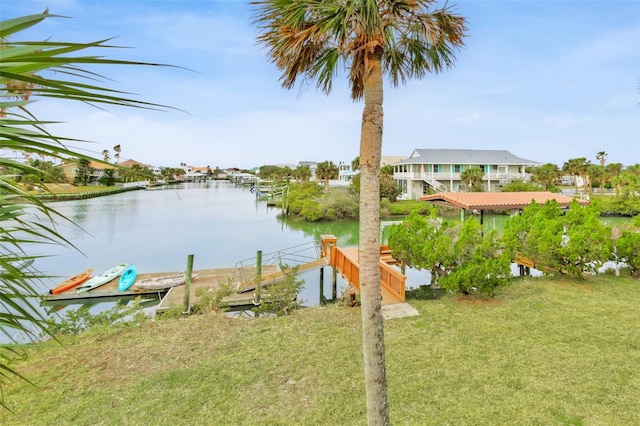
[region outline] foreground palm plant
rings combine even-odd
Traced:
[[[14,152],[27,156],[33,154],[60,159],[84,159],[99,161],[68,148],[65,144],[72,140],[53,135],[45,128],[55,122],[39,120],[27,109],[35,97],[79,101],[94,105],[122,106],[164,110],[165,106],[134,100],[125,93],[99,86],[102,76],[82,67],[88,65],[161,65],[148,63],[115,60],[81,53],[89,49],[118,47],[107,44],[109,40],[84,43],[45,41],[17,41],[13,39],[18,33],[49,18],[59,17],[45,12],[38,14],[0,21],[0,226],[0,353],[0,396],[3,387],[12,376],[19,375],[9,365],[11,358],[19,352],[19,347],[11,344],[16,336],[36,337],[43,332],[47,334],[46,321],[37,307],[38,295],[36,284],[45,276],[30,264],[35,257],[27,253],[27,247],[37,244],[70,244],[55,228],[56,211],[26,192],[12,180],[12,175],[32,171],[32,166],[7,157],[1,153]],[[34,218],[34,209],[41,217],[50,218],[49,223]],[[0,406],[5,407],[1,397]]]
[[[421,78],[429,72],[438,72],[453,65],[454,51],[463,45],[465,22],[464,17],[453,15],[447,7],[432,10],[434,0],[259,0],[252,3],[257,7],[256,22],[261,31],[258,41],[267,48],[270,58],[282,72],[281,81],[284,88],[291,89],[300,78],[304,81],[315,80],[317,87],[327,93],[331,91],[334,77],[342,66],[347,70],[352,100],[364,100],[361,132],[359,164],[361,175],[360,216],[360,273],[362,312],[364,368],[368,420],[370,424],[387,424],[389,419],[384,352],[384,339],[379,276],[379,188],[383,125],[383,74],[388,75],[394,87],[410,78]]]

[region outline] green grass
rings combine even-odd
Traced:
[[[3,425],[214,425],[289,424],[366,425],[366,414],[362,367],[360,309],[334,305],[322,308],[307,308],[286,317],[249,320],[210,315],[160,321],[121,331],[92,331],[77,337],[63,339],[64,346],[49,342],[30,349],[30,357],[13,365],[37,384],[36,388],[18,380],[10,384],[4,399],[15,414],[4,413]],[[387,371],[392,424],[401,425],[640,425],[638,402],[640,391],[640,281],[604,275],[578,282],[543,278],[518,279],[495,298],[484,302],[448,296],[437,300],[409,300],[421,316],[385,321]]]

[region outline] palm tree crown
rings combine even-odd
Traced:
[[[271,59],[282,72],[281,81],[284,88],[293,88],[299,76],[304,75],[306,79],[316,81],[317,87],[327,93],[331,92],[333,79],[340,64],[348,69],[352,100],[363,99],[365,77],[370,71],[370,55],[380,54],[384,70],[389,76],[394,87],[412,78],[422,78],[427,72],[438,72],[453,65],[454,51],[463,45],[463,36],[466,28],[464,18],[450,14],[447,8],[428,11],[434,0],[385,0],[381,1],[365,0],[260,0],[252,3],[258,7],[256,22],[263,32],[258,38],[259,42],[268,48]]]

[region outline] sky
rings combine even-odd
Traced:
[[[71,146],[101,159],[101,151],[121,145],[121,160],[130,159],[154,166],[177,167],[182,163],[195,166],[252,168],[263,165],[295,165],[300,161],[350,162],[358,156],[363,103],[351,101],[345,72],[336,75],[332,92],[327,96],[312,84],[288,90],[281,88],[278,71],[256,40],[259,31],[253,23],[254,9],[247,0],[1,0],[0,15],[1,20],[48,11],[66,18],[51,18],[20,34],[14,40],[94,41],[114,37],[111,43],[125,48],[98,52],[110,58],[168,64],[176,67],[107,66],[99,69],[108,87],[135,94],[136,99],[171,106],[170,110],[158,111],[111,107],[104,109],[62,100],[41,99],[30,106],[38,118],[60,122],[47,127],[54,134],[88,141]],[[464,46],[456,55],[455,67],[396,88],[385,82],[384,90],[383,156],[409,156],[414,149],[483,149],[506,150],[523,159],[560,165],[569,159],[582,157],[597,164],[596,153],[606,151],[607,163],[640,164],[640,2],[620,0],[590,1],[564,0],[449,0],[452,12],[466,17],[468,28]]]

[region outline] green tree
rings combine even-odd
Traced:
[[[329,183],[331,179],[337,179],[339,172],[338,167],[331,161],[325,161],[317,164],[316,173],[316,177],[324,182],[325,193],[329,192]]]
[[[76,161],[76,173],[74,179],[74,184],[86,186],[90,181],[91,176],[94,171],[94,168],[90,166],[91,161],[85,158],[81,158]]]
[[[447,8],[432,10],[433,2],[429,0],[389,1],[364,0],[358,1],[331,0],[317,1],[276,0],[257,0],[256,23],[260,29],[259,42],[266,47],[272,60],[282,72],[282,86],[291,89],[298,79],[316,81],[317,87],[329,94],[337,70],[347,69],[352,100],[364,100],[359,157],[361,176],[360,217],[360,274],[363,330],[363,350],[365,385],[367,400],[367,415],[370,424],[386,424],[389,420],[384,353],[384,341],[379,270],[379,184],[383,126],[383,74],[390,76],[391,84],[396,86],[410,78],[421,78],[428,72],[438,72],[453,65],[454,51],[463,45],[465,18],[451,14]]]
[[[627,167],[623,169],[617,177],[615,181],[620,187],[620,194],[627,197],[632,196],[637,197],[637,194],[640,194],[640,164],[635,164]]]
[[[402,189],[400,185],[393,179],[393,176],[385,173],[381,173],[380,178],[380,199],[385,198],[392,202],[396,202],[398,196],[402,193]],[[359,196],[360,192],[360,174],[357,174],[352,177],[349,188],[352,193]]]
[[[505,224],[502,240],[505,247],[512,259],[519,255],[524,256],[535,261],[539,264],[551,268],[561,268],[556,259],[560,258],[559,249],[563,242],[563,226],[560,218],[562,212],[557,202],[552,200],[544,204],[539,204],[532,201],[520,214],[509,218]]]
[[[470,294],[479,294],[491,297],[495,295],[495,289],[499,286],[506,285],[510,280],[510,269],[511,259],[507,252],[502,251],[497,230],[492,230],[484,235],[482,226],[473,216],[464,221],[453,241],[453,255],[449,259],[451,263],[443,266],[449,272],[441,276],[440,285],[444,288],[455,293]]]
[[[572,176],[574,181],[575,188],[575,192],[578,193],[578,186],[576,177],[579,176],[583,179],[583,186],[585,189],[585,193],[588,183],[588,166],[590,163],[586,158],[582,157],[578,158],[570,159],[563,164],[562,171]]]
[[[600,213],[596,205],[580,206],[577,200],[573,200],[568,211],[561,217],[564,229],[563,242],[559,251],[561,257],[560,261],[564,269],[568,274],[579,278],[585,272],[594,274],[611,256],[611,229],[600,220]]]
[[[615,235],[615,228],[613,233],[613,252],[615,255],[613,259],[616,263],[623,262],[630,268],[630,275],[634,278],[640,278],[640,256],[637,254],[640,253],[640,214],[626,226],[618,231],[617,235]]]
[[[601,170],[599,175],[600,187],[600,193],[604,195],[604,184],[606,179],[605,166],[606,160],[608,156],[608,154],[604,151],[600,151],[596,153],[596,159],[600,162]]]
[[[221,169],[217,166],[216,166],[213,171],[213,179],[219,179],[220,177]]]
[[[507,251],[502,251],[497,232],[492,231],[484,235],[482,227],[475,218],[470,218],[461,223],[437,218],[437,210],[433,209],[427,218],[415,212],[411,213],[400,225],[395,225],[391,228],[388,241],[394,257],[399,258],[407,265],[420,270],[427,269],[431,271],[432,285],[442,287],[452,292],[467,294],[480,294],[486,296],[493,296],[497,287],[508,283],[510,279],[510,267],[511,259]]]
[[[299,165],[293,170],[292,174],[293,178],[300,182],[300,183],[305,182],[309,180],[311,176],[311,171],[309,166],[307,165]]]
[[[541,187],[537,184],[532,182],[525,182],[521,179],[516,179],[502,186],[501,191],[504,192],[525,192],[540,191]]]
[[[354,158],[351,163],[351,167],[352,171],[356,171],[360,169],[360,160],[359,156]]]
[[[380,171],[381,175],[388,175],[392,177],[394,173],[394,166],[390,164],[388,164],[386,165],[381,167]]]
[[[39,98],[52,98],[115,106],[161,108],[165,107],[128,98],[122,93],[101,87],[96,82],[101,78],[93,65],[155,65],[136,62],[109,59],[101,55],[84,55],[80,53],[89,49],[118,47],[107,44],[108,40],[93,42],[22,41],[14,39],[20,32],[56,15],[44,13],[0,21],[0,47],[1,55],[0,86],[0,146],[29,156],[33,154],[56,159],[78,159],[99,161],[67,148],[66,142],[77,141],[57,137],[42,127],[49,122],[38,119],[28,110],[30,103]],[[23,266],[38,257],[27,253],[27,246],[52,243],[69,244],[54,226],[47,226],[41,218],[31,219],[35,209],[45,218],[61,217],[57,212],[24,191],[21,187],[4,176],[0,176],[0,223],[4,224],[0,237],[0,330],[6,333],[10,330],[31,336],[47,331],[47,324],[32,301],[38,299],[38,292],[31,282],[46,278],[34,268]],[[18,375],[9,365],[12,355],[19,353],[19,348],[9,345],[0,345],[0,386],[4,386],[12,375]],[[0,155],[0,169],[28,170],[31,166]],[[91,65],[92,71],[83,69],[87,65]],[[7,408],[2,398],[0,404]]]
[[[587,171],[589,178],[589,192],[592,193],[593,191],[594,182],[598,182],[600,189],[601,194],[603,193],[605,178],[605,171],[604,173],[605,168],[603,166],[594,164],[589,164]]]
[[[614,187],[615,187],[615,191],[616,195],[620,195],[620,188],[618,184],[618,179],[622,170],[623,170],[623,165],[620,163],[610,163],[605,166],[605,171],[606,181]]]
[[[577,200],[573,200],[568,211],[564,213],[556,201],[549,201],[543,205],[532,202],[520,215],[510,218],[505,225],[503,240],[512,258],[517,254],[528,257],[544,267],[579,278],[584,272],[595,273],[602,264],[611,257],[611,231],[599,219],[599,212],[597,206],[580,206]]]
[[[537,167],[532,167],[530,171],[533,181],[544,185],[544,190],[549,190],[549,187],[555,183],[560,177],[561,179],[562,172],[559,167],[555,164],[551,163],[547,163]]]
[[[104,170],[103,175],[98,179],[99,183],[105,186],[111,186],[115,185],[116,180],[115,175],[115,170],[113,169],[108,169]]]
[[[272,179],[280,168],[279,166],[271,165],[264,165],[259,168],[259,175],[261,179]]]
[[[484,172],[481,168],[476,166],[472,166],[463,170],[460,175],[460,179],[467,184],[471,192],[482,192],[482,179],[484,176]]]

